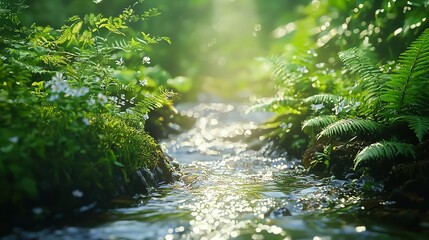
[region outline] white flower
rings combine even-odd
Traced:
[[[323,108],[325,106],[322,104],[313,104],[312,103],[311,108],[313,111],[317,111]]]
[[[322,63],[317,63],[316,66],[318,68],[323,68],[325,65],[325,63],[321,62]]]
[[[93,0],[94,3],[97,4],[101,3],[103,1],[101,0]]]
[[[89,94],[89,88],[87,87],[84,87],[77,89],[75,93],[77,97],[83,96],[87,94],[88,92]]]
[[[97,98],[100,103],[100,104],[104,105],[103,104],[107,103],[107,99],[108,100],[106,96],[104,94],[100,93],[98,93]]]
[[[56,74],[53,78],[52,76],[52,81],[64,81],[65,79],[63,73],[57,72],[56,73]]]
[[[51,92],[56,93],[56,92],[60,92],[60,90],[57,84],[53,84],[52,86],[51,84]]]
[[[144,120],[148,120],[149,118],[148,114],[145,114],[142,116]]]
[[[118,97],[114,96],[109,96],[109,100],[111,100],[113,102],[117,103],[118,99],[119,101]]]
[[[301,72],[302,73],[308,73],[308,69],[304,66],[298,66],[297,71]]]
[[[140,85],[143,87],[147,85],[148,83],[147,79],[142,79],[144,80],[139,80]]]
[[[116,65],[121,66],[122,66],[124,62],[122,56],[120,59],[115,61]]]
[[[59,97],[59,95],[57,94],[53,94],[55,95],[51,95],[49,98],[49,101],[54,101],[58,99]]]
[[[151,61],[150,57],[146,56],[144,58],[143,56],[142,63],[145,64],[150,64],[150,59]]]

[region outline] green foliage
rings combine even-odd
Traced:
[[[355,156],[354,163],[355,163],[354,168],[355,169],[365,162],[372,161],[376,161],[380,162],[397,158],[399,156],[405,158],[411,159],[415,159],[416,157],[415,147],[411,144],[399,142],[389,141],[380,141],[382,142],[377,142],[370,145],[366,147]]]
[[[398,67],[394,71],[391,78],[387,81],[382,93],[382,99],[386,104],[386,108],[390,110],[392,115],[405,114],[412,114],[425,115],[429,114],[429,102],[428,104],[429,94],[427,90],[429,87],[429,33],[429,29],[426,29],[420,37],[416,39],[404,53],[400,55],[398,62]]]
[[[0,3],[0,93],[0,189],[0,209],[14,213],[6,208],[18,209],[24,214],[31,214],[31,207],[41,207],[49,211],[57,212],[108,199],[121,190],[119,178],[128,181],[128,177],[141,167],[154,168],[162,154],[155,140],[145,132],[144,126],[150,112],[161,107],[173,110],[171,99],[174,94],[165,88],[169,86],[150,75],[150,58],[146,55],[149,44],[169,39],[152,37],[145,33],[134,34],[129,27],[157,13],[153,10],[139,14],[134,10],[141,0],[126,8],[115,17],[106,17],[101,14],[90,13],[82,17],[76,16],[69,17],[65,25],[58,29],[34,24],[28,27],[21,25],[20,14],[25,7],[22,2],[10,4]],[[73,197],[71,193],[76,190],[83,193],[85,197]],[[53,193],[59,198],[52,198]]]
[[[320,131],[320,130],[325,128],[329,125],[337,121],[338,118],[334,115],[324,115],[322,116],[318,116],[310,119],[303,122],[302,126],[302,130],[307,133],[309,134],[313,134],[316,131]]]
[[[307,103],[316,104],[323,104],[328,105],[334,103],[338,103],[344,101],[345,99],[341,96],[325,93],[326,94],[321,93],[323,94],[316,94],[306,98],[303,100]]]
[[[379,111],[381,106],[380,100],[381,90],[382,87],[386,81],[387,76],[379,69],[376,66],[368,57],[363,51],[357,48],[352,48],[345,51],[340,52],[339,55],[340,58],[343,62],[346,68],[351,71],[352,74],[357,73],[359,77],[356,82],[356,86],[353,90],[354,94],[353,94],[356,98],[365,103],[365,106],[360,110],[367,116],[373,115]]]
[[[380,163],[385,163],[400,155],[414,159],[417,154],[410,149],[413,145],[427,141],[429,130],[428,122],[429,56],[429,34],[427,16],[429,5],[421,1],[408,2],[402,1],[371,1],[347,2],[324,0],[326,1],[314,1],[304,9],[305,17],[278,28],[284,32],[280,36],[287,45],[282,47],[281,57],[269,58],[277,89],[275,97],[256,101],[255,109],[271,111],[277,114],[276,119],[286,119],[281,116],[292,112],[288,109],[294,109],[294,117],[302,121],[301,130],[309,135],[307,141],[321,143],[335,141],[359,141],[353,151],[361,150],[360,144],[371,145],[357,155],[354,168],[361,168],[360,162],[376,158]],[[280,135],[282,131],[274,128],[270,135],[275,140],[276,133]],[[328,158],[320,157],[321,164],[327,165]],[[295,119],[287,118],[289,122],[281,122],[286,126]],[[389,141],[396,138],[400,143]],[[372,145],[373,141],[382,141]]]
[[[373,120],[367,119],[343,119],[336,121],[327,126],[318,134],[318,138],[326,137],[330,138],[334,136],[343,135],[365,134],[376,135],[380,134],[384,130],[384,126],[378,122]]]
[[[428,116],[408,115],[402,115],[393,120],[396,122],[403,122],[407,124],[408,124],[409,128],[414,132],[420,143],[424,141],[423,140],[427,139],[426,136],[429,132],[429,118]]]

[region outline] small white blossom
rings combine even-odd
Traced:
[[[148,114],[145,114],[142,116],[144,120],[148,120],[149,118]]]
[[[322,104],[312,104],[311,106],[311,110],[316,111],[317,111],[323,108],[325,106]]]
[[[110,100],[115,103],[117,103],[119,99],[118,97],[114,96],[109,96],[109,100]]]
[[[150,57],[146,56],[144,58],[143,56],[142,63],[145,64],[150,64],[150,59],[151,61]]]
[[[64,81],[65,79],[63,73],[57,72],[56,73],[56,74],[53,78],[52,76],[52,81]]]
[[[304,66],[298,66],[297,71],[301,72],[302,73],[308,73],[309,72],[307,68]]]
[[[325,63],[321,62],[322,63],[317,63],[316,66],[318,68],[323,68],[325,65]]]
[[[107,103],[108,99],[107,98],[104,94],[100,93],[98,93],[97,98],[100,103],[100,104],[104,105],[103,104]]]
[[[93,0],[94,3],[97,4],[101,3],[103,1],[101,0]]]
[[[144,80],[139,80],[140,85],[143,87],[147,85],[148,83],[147,79],[142,79]]]
[[[120,59],[115,61],[116,65],[121,66],[122,66],[124,62],[122,56]]]
[[[126,109],[126,113],[131,114],[133,114],[134,113],[132,109],[128,108]]]
[[[60,92],[58,85],[54,84],[52,85],[51,86],[51,92],[56,93],[56,92]]]
[[[76,98],[77,97],[80,97],[86,95],[88,92],[89,94],[89,88],[85,87],[83,87],[78,89],[77,89],[75,93]]]
[[[53,94],[55,95],[51,95],[49,98],[49,101],[54,101],[58,99],[59,97],[59,95],[57,94]]]

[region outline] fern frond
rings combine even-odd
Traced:
[[[386,82],[386,86],[383,90],[382,100],[387,103],[386,107],[392,110],[396,114],[401,112],[403,113],[420,114],[426,112],[427,114],[429,107],[429,95],[428,91],[429,87],[429,29],[426,29],[410,46],[405,52],[401,54],[398,61],[400,65],[398,69],[394,70],[392,78]]]
[[[330,104],[343,101],[345,99],[341,96],[332,94],[328,94],[324,93],[325,94],[318,94],[308,97],[304,99],[304,102],[309,103],[318,104],[322,103],[323,104]]]
[[[318,140],[322,137],[329,137],[347,134],[377,134],[381,133],[384,129],[384,125],[380,124],[380,123],[373,120],[365,119],[343,119],[333,123],[329,125],[321,131],[318,135]]]
[[[366,108],[371,109],[372,113],[376,112],[381,103],[380,100],[380,91],[382,87],[387,80],[387,75],[381,72],[370,59],[365,52],[357,48],[352,48],[345,51],[339,53],[339,57],[347,68],[349,70],[353,73],[357,73],[361,78],[358,83],[362,90],[361,94],[362,102],[366,102]]]
[[[302,130],[307,133],[316,129],[322,129],[338,120],[336,119],[338,118],[334,115],[327,115],[325,116],[318,116],[308,120],[304,121],[304,122],[302,125]]]
[[[411,130],[415,131],[416,136],[419,140],[419,142],[422,142],[427,134],[429,134],[429,117],[425,116],[411,115],[406,115],[396,118],[396,121],[403,122],[407,123]]]
[[[171,106],[172,104],[170,99],[174,96],[174,92],[160,88],[157,91],[153,92],[149,92],[145,93],[143,98],[138,98],[138,102],[136,105],[138,111],[144,113],[150,112],[150,111],[155,109],[160,108],[163,106]]]
[[[366,147],[357,154],[354,160],[354,166],[355,170],[362,162],[378,160],[380,161],[393,159],[398,156],[403,156],[403,157],[415,159],[416,157],[416,152],[414,146],[411,144],[404,143],[391,141],[382,141],[380,142],[374,143]]]

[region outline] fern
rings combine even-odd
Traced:
[[[324,93],[326,94],[318,94],[308,97],[304,99],[304,102],[309,103],[320,104],[318,103],[326,104],[330,104],[340,102],[344,100],[345,99],[341,96],[336,95],[332,94],[328,94]]]
[[[330,137],[347,134],[377,134],[381,133],[384,129],[383,125],[375,121],[367,119],[343,119],[333,123],[329,125],[321,131],[318,135],[318,140],[322,137]]]
[[[404,122],[408,124],[409,128],[415,132],[416,136],[419,140],[419,142],[422,142],[425,138],[425,137],[429,132],[429,117],[425,116],[411,115],[405,115],[397,118],[395,120],[400,122]]]
[[[141,113],[145,114],[155,109],[160,108],[165,105],[171,105],[171,103],[169,99],[175,94],[171,91],[163,90],[161,87],[158,91],[149,93],[146,93],[144,98],[140,99],[136,105],[137,109],[136,110]]]
[[[390,141],[382,141],[380,142],[374,143],[366,147],[361,151],[357,154],[354,160],[354,169],[356,169],[362,162],[378,160],[379,161],[383,161],[389,159],[393,159],[398,156],[403,156],[403,157],[415,159],[416,157],[416,152],[414,147],[412,144]]]
[[[426,29],[410,46],[399,58],[399,68],[394,70],[392,78],[387,81],[383,91],[382,100],[387,103],[387,108],[391,110],[395,114],[403,113],[410,114],[417,114],[428,113],[429,105],[427,100],[429,96],[428,90],[429,86],[429,29]]]
[[[366,54],[361,50],[357,48],[352,48],[345,51],[339,53],[340,58],[348,69],[353,73],[358,73],[362,79],[358,82],[358,86],[362,88],[361,94],[362,102],[365,102],[366,106],[362,109],[364,113],[370,115],[377,112],[381,104],[380,95],[380,91],[387,79],[387,75],[383,74],[379,69],[374,66],[374,64]]]
[[[318,116],[308,120],[304,121],[304,122],[302,125],[302,130],[307,133],[314,131],[316,129],[322,129],[338,120],[337,119],[337,117],[333,115],[328,115],[326,116]]]

